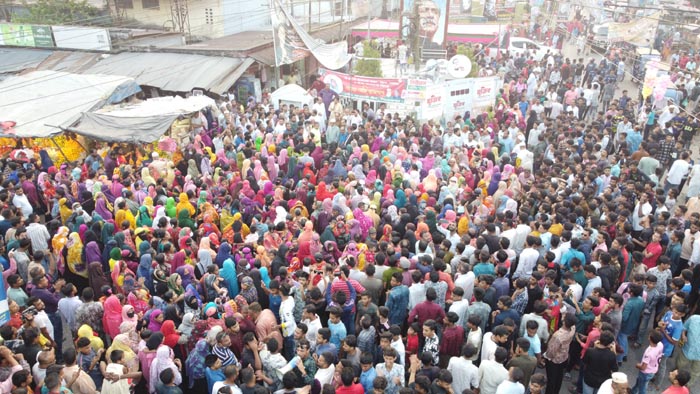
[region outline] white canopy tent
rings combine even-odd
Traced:
[[[314,98],[307,91],[307,90],[296,84],[289,84],[283,86],[272,93],[270,97],[271,102],[277,110],[282,104],[293,105],[300,107],[306,104],[310,106],[314,103]]]

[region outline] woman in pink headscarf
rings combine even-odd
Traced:
[[[298,240],[299,244],[306,242],[311,242],[314,231],[313,228],[313,223],[309,220],[307,220],[304,226],[304,228],[300,235],[299,234]]]
[[[239,193],[251,199],[255,198],[255,193],[251,186],[250,187],[250,183],[247,179],[242,182],[242,187]]]
[[[120,334],[120,326],[123,320],[122,313],[122,306],[120,300],[116,295],[112,294],[106,299],[104,303],[103,326],[105,333],[109,335],[113,339],[116,335]]]
[[[369,233],[369,229],[374,226],[374,222],[370,217],[366,216],[364,212],[360,208],[356,208],[353,212],[353,216],[359,223],[362,231],[362,235],[363,239],[367,237]]]

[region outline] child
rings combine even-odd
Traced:
[[[363,352],[363,353],[360,359],[361,368],[361,372],[360,376],[359,381],[365,390],[365,393],[370,393],[373,387],[374,382],[377,375],[376,371],[373,365],[373,358],[371,354],[367,354]]]
[[[433,365],[439,365],[440,353],[440,339],[437,334],[437,323],[433,320],[427,320],[423,325],[423,329],[422,331],[424,339],[423,352],[431,354],[433,359]]]
[[[681,271],[681,277],[684,281],[684,286],[680,289],[687,294],[690,294],[692,285],[691,282],[693,274],[693,271],[689,269],[685,269]]]
[[[334,306],[329,309],[329,318],[328,327],[331,331],[331,335],[330,342],[336,346],[336,348],[340,349],[341,343],[347,335],[347,330],[345,326],[342,321],[342,308],[338,306]]]
[[[390,327],[390,324],[388,316],[389,316],[389,309],[385,306],[378,307],[379,323],[377,330],[378,334],[380,335],[383,333],[388,331]]]
[[[663,353],[663,344],[661,344],[662,336],[659,331],[653,330],[649,336],[649,345],[645,351],[640,362],[636,364],[636,367],[639,371],[636,382],[632,390],[633,393],[646,394],[647,387],[648,383],[654,375],[659,370],[659,362]]]
[[[418,332],[420,329],[420,325],[416,322],[412,322],[407,331],[406,344],[405,348],[407,356],[416,355],[418,354],[419,344],[419,339]]]
[[[112,350],[110,357],[110,361],[105,370],[105,376],[106,378],[102,385],[101,394],[129,394],[129,379],[132,379],[141,377],[141,372],[129,372],[124,360],[124,352],[120,350]]]
[[[375,327],[371,325],[371,321],[370,316],[366,315],[361,318],[360,322],[361,330],[357,338],[358,344],[358,348],[364,353],[374,354],[374,352],[376,341],[376,331]]]
[[[526,338],[530,343],[530,346],[528,352],[528,356],[537,358],[538,365],[542,365],[543,361],[541,353],[541,344],[539,336],[537,334],[538,329],[538,325],[537,321],[533,320],[529,320],[526,324],[527,335]]]
[[[529,384],[529,390],[530,394],[543,394],[547,384],[547,380],[545,375],[541,373],[536,373],[531,376]]]
[[[26,388],[28,393],[33,393],[31,388],[32,380],[32,374],[28,371],[23,369],[16,372],[12,375],[12,381],[13,387],[18,388]]]
[[[222,368],[222,364],[220,359],[216,355],[210,354],[205,357],[205,366],[206,364],[205,374],[207,381],[208,389],[207,393],[211,393],[215,382],[226,380]]]
[[[684,304],[678,304],[680,305],[673,306],[671,311],[666,312],[666,313],[658,324],[659,328],[661,329],[663,349],[663,357],[659,363],[659,367],[656,375],[655,380],[662,381],[666,371],[666,363],[668,359],[673,353],[676,343],[680,340],[683,329],[683,323],[682,318],[688,313],[688,307]]]
[[[105,349],[101,349],[96,352],[91,346],[91,342],[88,338],[82,337],[77,340],[76,349],[78,351],[77,360],[78,366],[92,378],[98,391],[101,389],[103,382],[103,376],[98,365]]]

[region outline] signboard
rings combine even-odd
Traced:
[[[49,48],[54,47],[54,43],[50,26],[34,25],[12,24],[0,24],[0,35],[2,38],[0,41],[1,45],[16,46]]]
[[[423,49],[443,49],[446,40],[448,4],[449,0],[402,0],[402,16],[400,19],[400,38],[406,42],[411,42],[413,36],[417,34],[420,45]],[[413,26],[412,19],[413,13],[417,13],[418,26]]]
[[[403,99],[408,101],[423,100],[425,97],[425,93],[427,88],[428,82],[427,80],[417,79],[408,79],[406,83],[406,89],[404,90]]]
[[[389,78],[377,78],[358,76],[341,73],[324,69],[319,69],[319,75],[323,82],[329,84],[331,89],[342,96],[358,99],[364,99],[391,102],[403,102],[403,98],[406,84],[405,80]]]
[[[442,117],[443,113],[443,106],[444,102],[443,98],[444,88],[442,85],[435,85],[429,86],[426,90],[426,97],[423,103],[422,110],[421,119],[433,119]]]
[[[496,95],[498,92],[498,77],[486,77],[484,78],[473,78],[474,84],[472,91],[472,104],[473,108],[485,108],[494,105]]]
[[[449,61],[447,65],[447,71],[449,75],[453,78],[466,78],[470,74],[472,69],[472,65],[470,60],[467,56],[463,55],[454,55]]]
[[[445,90],[444,95],[445,99],[443,112],[446,119],[451,119],[458,115],[464,115],[465,112],[472,109],[472,97],[474,85],[474,79],[457,79],[453,80],[445,81]]]
[[[60,48],[79,49],[88,50],[111,51],[111,42],[108,30],[104,28],[99,28],[72,26],[52,26],[53,35],[55,39],[56,47]]]

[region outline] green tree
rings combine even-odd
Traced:
[[[459,44],[455,53],[467,56],[471,62],[472,68],[470,73],[466,78],[473,78],[478,75],[479,67],[475,59],[473,49],[462,44]]]
[[[383,75],[381,67],[381,61],[377,59],[382,58],[379,50],[375,49],[370,41],[363,41],[363,57],[357,61],[354,71],[356,75],[381,78]]]
[[[80,25],[87,25],[96,24],[97,19],[94,17],[99,17],[101,12],[98,8],[88,4],[86,0],[37,0],[37,2],[32,4],[23,3],[29,12],[26,14],[16,14],[12,16],[12,21],[16,23],[59,24],[70,24],[80,20]]]

